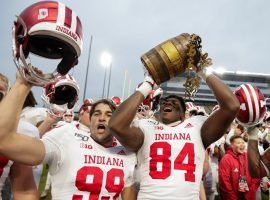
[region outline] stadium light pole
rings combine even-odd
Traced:
[[[102,98],[103,100],[104,96],[104,92],[106,79],[106,67],[105,69],[104,77],[103,86],[101,99]]]
[[[103,52],[101,55],[100,62],[101,60],[101,65],[105,68],[104,79],[103,83],[102,98],[104,98],[104,94],[105,86],[106,78],[107,66],[108,68],[111,64],[112,58],[111,54],[107,52]]]
[[[127,70],[125,70],[124,77],[123,85],[122,90],[122,100],[124,100],[125,92],[126,81],[127,75]]]
[[[83,94],[83,100],[84,102],[86,92],[88,77],[89,66],[90,60],[91,51],[92,43],[92,38],[93,38],[91,34],[90,41],[89,49],[88,56],[87,67],[85,77],[84,91]]]
[[[109,97],[110,87],[111,73],[112,66],[112,62],[110,63],[109,72],[109,79],[108,83],[107,96],[107,100]]]

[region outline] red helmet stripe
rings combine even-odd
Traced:
[[[255,104],[255,114],[254,118],[255,117],[254,121],[258,121],[260,117],[260,111],[259,102],[257,90],[256,92],[254,88],[252,85],[248,84],[247,84],[251,91],[253,97],[253,101]]]
[[[247,110],[248,108],[249,116],[249,122],[252,122],[253,116],[253,106],[252,106],[253,104],[251,98],[251,97],[247,88],[246,89],[246,84],[244,84],[241,86],[245,94],[245,95],[248,105]]]
[[[65,19],[64,22],[65,20],[64,25],[65,26],[67,27],[70,28],[72,23],[72,19],[71,14],[73,13],[72,10],[67,7],[65,7]]]
[[[239,89],[237,89],[235,93],[241,105],[240,107],[240,111],[236,117],[238,122],[243,124],[246,126],[253,126],[261,122],[265,112],[266,108],[264,97],[260,90],[255,86],[251,84],[242,84]]]
[[[76,18],[76,33],[80,39],[83,39],[82,27],[81,22],[78,16]]]

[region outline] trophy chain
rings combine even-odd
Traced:
[[[191,37],[190,42],[188,45],[188,52],[187,54],[188,58],[187,62],[188,62],[186,70],[187,74],[186,81],[183,85],[185,88],[185,99],[188,100],[194,101],[195,95],[200,85],[201,79],[196,73],[196,77],[191,77],[191,72],[194,71],[199,71],[208,66],[212,65],[212,60],[211,58],[207,58],[209,54],[205,53],[203,54],[201,51],[201,39],[198,35],[192,34]],[[195,59],[198,50],[200,54],[200,59],[197,65],[194,62],[196,58]]]

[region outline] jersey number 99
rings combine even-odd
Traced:
[[[114,193],[113,199],[117,199],[123,189],[124,185],[124,175],[123,170],[114,168],[110,169],[107,173],[105,187],[106,188],[102,187],[103,183],[103,175],[104,175],[103,171],[99,167],[91,166],[83,166],[77,173],[76,180],[75,184],[78,189],[78,190],[82,191],[89,192],[89,200],[98,200],[102,189],[106,189],[109,193]],[[84,199],[82,195],[73,195],[73,196],[72,200],[80,200]],[[101,200],[107,200],[111,199],[110,196],[103,196],[102,195]],[[91,184],[87,182],[88,177],[92,177],[92,179]]]

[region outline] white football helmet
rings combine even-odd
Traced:
[[[43,90],[42,98],[44,101],[48,109],[51,114],[57,117],[62,117],[65,112],[69,109],[73,109],[78,99],[79,93],[79,87],[74,78],[70,75],[66,75],[64,76],[59,76],[56,81],[45,86]]]
[[[40,1],[31,5],[24,10],[22,12],[14,23],[12,34],[13,42],[13,53],[14,61],[22,77],[27,81],[35,85],[43,86],[55,80],[59,74],[64,75],[68,73],[68,71],[78,63],[78,57],[80,56],[82,49],[82,38],[83,40],[82,26],[79,18],[76,13],[62,3],[54,1]],[[31,63],[30,60],[26,61],[30,52],[39,56],[51,59],[62,59],[55,70],[51,73],[44,74],[37,72]]]
[[[83,102],[83,104],[80,108],[78,113],[81,115],[85,112],[88,111],[86,112],[90,112],[92,104],[94,103],[94,100],[89,98],[90,99],[85,99]]]

